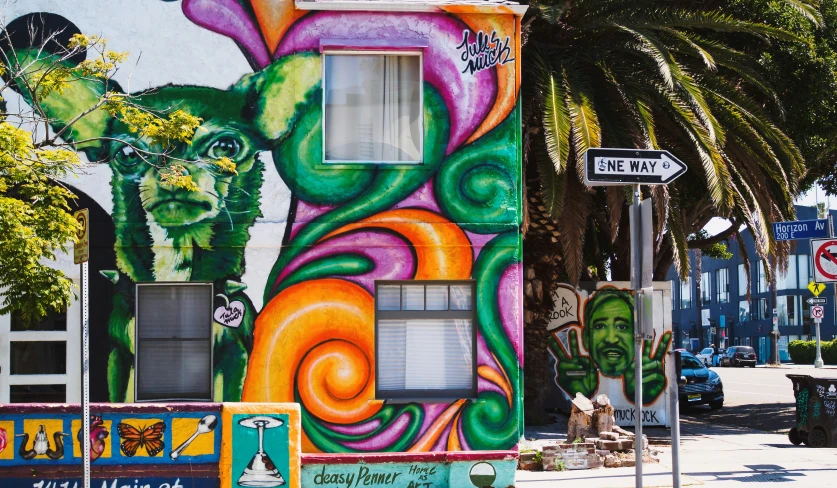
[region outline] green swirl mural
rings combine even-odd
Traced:
[[[512,14],[463,13],[299,12],[291,0],[182,0],[182,15],[206,32],[235,42],[253,69],[226,88],[164,84],[133,93],[141,104],[164,111],[174,106],[204,120],[192,144],[180,146],[172,156],[183,160],[201,192],[172,191],[121,139],[143,146],[119,121],[105,115],[91,118],[74,137],[107,137],[112,142],[84,149],[90,160],[105,161],[110,168],[116,259],[115,269],[100,270],[116,290],[108,326],[107,394],[111,402],[133,401],[135,284],[151,282],[211,282],[216,290],[213,358],[216,401],[297,402],[301,407],[304,452],[372,452],[513,449],[521,435],[521,176],[517,22]],[[375,282],[382,280],[473,280],[476,284],[475,306],[477,398],[433,403],[385,404],[375,397]],[[423,157],[419,164],[323,163],[323,94],[321,41],[339,39],[345,46],[412,42],[422,50]],[[90,106],[93,85],[50,96],[46,105],[57,127]],[[265,222],[265,209],[282,204],[268,199],[270,172],[276,172],[291,193],[287,222]],[[285,226],[281,237],[252,242],[257,225]],[[265,289],[247,287],[242,276],[252,271],[265,272]],[[476,39],[495,39],[501,57],[481,53]],[[234,174],[204,162],[226,156],[238,165]],[[259,245],[282,248],[269,262],[259,257]]]

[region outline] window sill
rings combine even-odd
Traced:
[[[448,397],[425,397],[423,398],[407,398],[385,399],[375,399],[374,402],[381,402],[385,404],[409,404],[413,403],[428,404],[433,404],[452,403],[461,400],[476,403],[483,401],[476,398]]]

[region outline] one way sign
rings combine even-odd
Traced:
[[[590,148],[586,151],[584,176],[585,184],[589,186],[618,186],[630,184],[659,185],[666,185],[687,171],[686,165],[666,151],[656,150],[622,149]]]

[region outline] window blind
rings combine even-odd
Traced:
[[[210,400],[212,376],[211,351],[212,318],[211,314],[212,286],[208,284],[204,285],[184,284],[160,285],[138,285],[137,293],[137,400]]]

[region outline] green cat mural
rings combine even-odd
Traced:
[[[246,75],[226,90],[195,86],[164,86],[133,95],[135,104],[163,113],[180,109],[203,120],[190,144],[181,144],[161,157],[174,158],[183,165],[200,191],[189,191],[162,184],[158,168],[144,160],[144,153],[135,151],[134,147],[160,152],[145,139],[131,133],[125,124],[102,109],[85,116],[65,132],[72,141],[88,141],[78,144],[91,161],[106,161],[112,169],[113,218],[116,231],[115,246],[118,270],[102,272],[117,288],[108,327],[111,350],[108,360],[109,401],[114,402],[132,401],[134,388],[134,318],[136,282],[212,282],[216,293],[213,341],[215,400],[239,401],[253,339],[253,325],[257,313],[240,280],[245,268],[244,252],[255,219],[261,216],[259,208],[264,166],[258,154],[275,148],[289,132],[306,103],[320,95],[320,57],[311,53],[284,57],[258,73]],[[56,130],[95,104],[106,89],[100,81],[79,81],[61,93],[52,93],[42,103]],[[225,172],[213,162],[225,156],[236,164],[236,172]],[[20,59],[33,61],[38,52],[22,50],[17,54]]]

